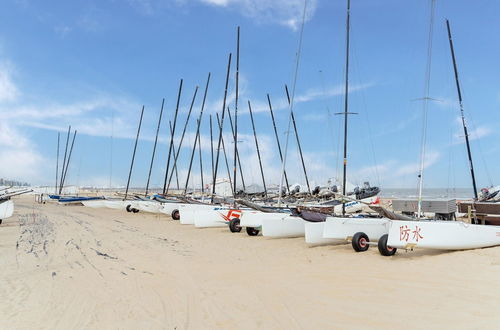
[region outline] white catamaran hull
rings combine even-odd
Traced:
[[[14,211],[14,203],[11,199],[7,200],[0,201],[0,219],[5,219],[11,217]]]
[[[367,198],[360,200],[362,201],[352,201],[345,203],[345,212],[348,214],[356,213],[362,211],[366,208],[366,203],[372,204],[378,202],[378,197],[374,196],[372,197]],[[334,213],[337,214],[342,214],[342,204],[334,206]]]
[[[221,207],[210,210],[200,210],[196,213],[195,218],[195,227],[201,228],[218,227],[224,227],[228,225],[230,220],[234,218],[240,218],[242,211],[240,210]]]
[[[139,201],[132,204],[130,205],[134,205],[132,207],[138,206],[136,208],[140,211],[151,213],[161,213],[160,210],[162,206],[162,203],[155,201]]]
[[[366,234],[370,241],[378,241],[383,235],[388,233],[390,220],[385,218],[380,219],[376,218],[345,218],[327,217],[324,227],[323,237],[332,239],[348,241],[358,232],[362,232]]]
[[[172,216],[172,212],[180,209],[180,205],[177,203],[163,203],[159,210],[160,212],[165,214],[169,216]]]
[[[214,208],[216,207],[212,205],[190,204],[179,204],[180,223],[184,225],[195,225],[196,213],[201,210],[209,210]]]
[[[342,243],[345,241],[331,238],[326,238],[323,236],[324,232],[325,222],[305,222],[305,243],[312,245],[320,245],[337,244]]]
[[[102,200],[95,200],[81,201],[82,204],[87,207],[94,208],[102,208],[106,207],[104,202],[106,201],[104,200],[100,199]]]
[[[305,225],[306,221],[299,217],[293,216],[289,214],[277,213],[273,213],[268,216],[266,215],[262,220],[262,235],[268,237],[282,238],[291,237],[303,237],[305,234]]]
[[[116,200],[104,200],[104,206],[108,208],[115,209],[120,209],[125,210],[126,206],[130,204],[130,201]]]
[[[260,228],[262,225],[262,221],[263,217],[268,213],[266,213],[259,211],[246,211],[241,215],[240,220],[240,225],[241,227],[245,227]]]
[[[389,232],[387,245],[391,247],[410,249],[414,247],[448,250],[460,250],[490,247],[500,245],[500,226],[478,225],[469,224],[459,221],[390,221],[389,228]]]

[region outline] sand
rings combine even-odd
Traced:
[[[415,251],[401,252],[390,258],[380,256],[375,247],[364,253],[354,253],[349,245],[307,248],[303,239],[273,239],[229,233],[227,228],[196,229],[192,226],[183,226],[165,216],[141,213],[133,214],[123,211],[51,204],[36,204],[30,195],[15,199],[16,213],[0,225],[0,329],[255,329],[310,329],[366,327],[391,329],[412,328],[499,328],[500,315],[495,309],[500,303],[500,248],[452,252]]]

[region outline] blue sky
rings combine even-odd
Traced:
[[[280,137],[284,143],[288,114],[283,85],[292,83],[303,4],[303,0],[124,0],[54,1],[6,0],[1,3],[0,56],[0,155],[0,176],[40,184],[52,184],[54,180],[57,132],[65,132],[69,123],[79,131],[67,181],[71,184],[104,186],[125,184],[140,110],[143,103],[146,110],[132,182],[136,186],[145,184],[161,100],[166,99],[165,114],[152,180],[153,186],[161,185],[166,162],[168,120],[173,118],[179,79],[185,79],[177,132],[181,131],[195,86],[201,86],[193,112],[198,115],[207,74],[212,73],[202,131],[202,140],[205,180],[209,180],[210,161],[208,115],[220,112],[228,54],[235,51],[237,25],[241,26],[240,98],[240,146],[246,182],[260,183],[260,175],[246,102],[252,101],[267,182],[278,183],[280,166],[265,94],[270,93],[275,109]],[[352,0],[352,7],[350,111],[360,113],[349,118],[349,180],[358,183],[367,180],[383,187],[416,187],[422,125],[422,102],[414,100],[423,97],[430,1]],[[451,20],[479,187],[499,183],[500,148],[497,143],[500,99],[499,68],[500,48],[498,41],[500,2],[492,0],[471,1],[437,0],[430,90],[430,97],[440,100],[429,104],[425,187],[469,187],[470,183],[444,18]],[[346,1],[309,0],[297,86],[295,112],[309,176],[318,185],[340,174],[341,117],[332,114],[343,110],[343,89]],[[295,141],[290,139],[287,172],[292,182],[304,183]],[[184,180],[196,123],[191,121],[179,161],[180,177]],[[229,106],[234,109],[234,66],[232,67]],[[193,183],[199,182],[199,164],[195,161]],[[228,148],[233,147],[228,132],[226,137]],[[226,173],[223,165],[219,173]]]

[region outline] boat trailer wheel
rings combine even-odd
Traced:
[[[132,208],[132,212],[134,213],[138,213],[140,211],[138,209]]]
[[[364,233],[362,232],[358,232],[353,236],[352,241],[352,245],[353,249],[357,252],[363,252],[368,250],[370,244],[368,236]]]
[[[259,233],[261,231],[253,227],[246,227],[246,231],[249,236],[257,236]]]
[[[395,254],[397,250],[397,248],[393,248],[388,246],[387,243],[388,238],[388,234],[385,234],[379,239],[378,244],[378,249],[381,255],[386,256],[391,256]]]
[[[180,214],[178,209],[176,209],[172,211],[171,216],[173,220],[180,220]]]
[[[130,204],[126,206],[126,211],[128,212],[132,212],[132,209]]]
[[[240,219],[236,218],[234,218],[230,220],[229,224],[229,228],[232,233],[241,232],[242,228],[240,225]]]
[[[0,220],[0,224],[1,224],[3,220],[1,218]]]

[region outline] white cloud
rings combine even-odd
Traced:
[[[19,91],[13,82],[11,76],[13,71],[12,66],[7,63],[0,63],[0,102],[5,102],[9,101],[10,102],[16,100],[19,95]]]
[[[264,24],[269,23],[275,23],[295,29],[299,27],[302,21],[304,6],[304,0],[275,0],[271,1],[267,0],[199,0],[212,5],[238,10],[243,15],[251,18],[258,23]],[[313,16],[317,6],[317,0],[308,0],[307,4],[306,21],[311,19]]]

